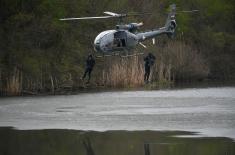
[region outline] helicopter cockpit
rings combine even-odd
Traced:
[[[126,39],[127,39],[127,35],[125,31],[108,30],[101,33],[97,36],[94,42],[94,45],[95,49],[97,52],[102,51],[108,51],[106,52],[113,50],[120,50],[125,47],[127,46]]]
[[[105,31],[99,34],[96,38],[94,42],[94,46],[96,51],[98,52],[101,51],[107,51],[112,50],[112,41],[114,37],[113,38],[113,33],[117,32],[114,30],[108,30],[106,31]]]

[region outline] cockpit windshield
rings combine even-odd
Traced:
[[[101,38],[102,38],[106,35],[112,32],[115,32],[115,30],[106,30],[108,31],[101,32],[96,38],[94,42],[96,44],[100,44],[100,42]]]

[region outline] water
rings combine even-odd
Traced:
[[[8,142],[14,144],[15,141],[26,142],[24,137],[29,135],[36,138],[28,141],[40,141],[40,146],[44,148],[44,143],[39,140],[44,139],[57,143],[63,143],[63,141],[54,141],[53,138],[60,135],[62,140],[71,134],[75,133],[75,137],[86,131],[101,131],[99,132],[89,132],[86,137],[98,136],[98,139],[91,142],[92,146],[97,147],[95,150],[99,152],[106,151],[98,148],[100,145],[104,147],[106,143],[112,145],[111,148],[119,150],[127,146],[129,140],[131,145],[136,145],[133,153],[124,150],[128,152],[119,152],[119,154],[144,154],[144,143],[149,142],[149,147],[152,152],[157,148],[160,153],[162,148],[162,154],[169,154],[169,150],[189,150],[180,154],[189,154],[191,148],[195,145],[201,153],[195,154],[207,154],[215,147],[214,152],[222,152],[219,154],[234,154],[235,124],[235,87],[219,87],[217,88],[204,88],[172,90],[148,91],[103,92],[97,93],[84,93],[76,95],[47,96],[35,97],[24,97],[0,98],[0,127],[10,126],[21,130],[15,130],[8,128],[1,128],[1,135],[7,133],[19,135],[16,140],[14,137]],[[150,139],[164,132],[165,138],[161,139]],[[185,146],[174,148],[175,141],[179,141]],[[113,139],[112,135],[122,134],[119,140]],[[167,141],[173,145],[155,145],[155,143],[164,143]],[[137,132],[140,136],[135,140],[134,136]],[[106,134],[110,135],[110,139],[102,141],[106,138]],[[106,153],[95,153],[105,155],[112,149],[108,149]],[[150,136],[146,130],[151,132]],[[38,138],[37,134],[43,136]],[[78,144],[82,147],[84,143]],[[228,137],[226,138],[216,138],[218,137]],[[86,154],[84,152],[76,154]],[[51,129],[46,131],[42,129]],[[62,129],[60,130],[51,130],[53,129]],[[145,139],[147,134],[149,138]],[[27,147],[27,144],[21,148]],[[123,130],[119,132],[116,130]],[[168,137],[169,133],[171,138]],[[141,148],[142,152],[138,148]]]
[[[0,154],[15,155],[54,155],[52,154],[58,155],[63,154],[68,155],[72,154],[77,155],[235,155],[235,144],[231,139],[225,138],[176,138],[175,135],[188,135],[193,133],[175,131],[169,132],[145,131],[119,131],[97,132],[88,132],[73,130],[52,129],[48,130],[14,130],[10,128],[0,128]]]

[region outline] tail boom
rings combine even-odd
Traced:
[[[170,13],[169,13],[164,27],[150,31],[145,32],[141,33],[138,33],[137,36],[139,41],[141,42],[145,40],[153,38],[160,35],[165,34],[169,37],[172,37],[174,35],[176,27],[177,27],[175,16],[176,14],[176,6],[177,5],[173,4],[171,5],[170,6]]]

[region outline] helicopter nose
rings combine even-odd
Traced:
[[[96,52],[100,52],[101,51],[100,44],[96,44],[95,43],[94,48]]]

